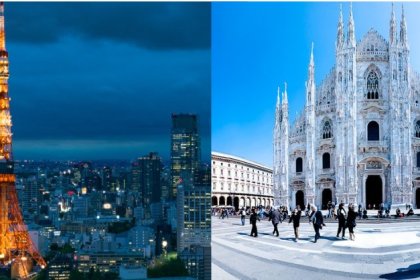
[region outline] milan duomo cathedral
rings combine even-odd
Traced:
[[[353,16],[351,8],[345,35],[342,12],[340,9],[336,42],[335,65],[327,76],[319,85],[315,85],[315,62],[312,45],[306,85],[306,103],[303,111],[290,126],[289,121],[287,89],[277,99],[274,133],[274,189],[275,205],[302,206],[312,203],[324,209],[329,201],[333,203],[355,203],[367,208],[377,208],[382,203],[393,208],[399,205],[410,204],[420,209],[420,75],[410,67],[410,50],[407,35],[407,27],[403,9],[398,31],[393,6],[390,20],[388,41],[375,30],[371,28],[360,41],[356,42]]]

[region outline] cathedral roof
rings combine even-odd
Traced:
[[[357,44],[357,60],[388,60],[388,49],[389,44],[388,43],[383,36],[379,34],[379,32],[372,28],[363,36],[363,37]]]
[[[291,128],[291,134],[292,138],[294,136],[305,135],[306,131],[305,122],[305,110],[302,110],[296,117],[293,124]]]

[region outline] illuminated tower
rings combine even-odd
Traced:
[[[47,265],[33,244],[23,220],[18,201],[15,185],[14,167],[12,153],[12,144],[11,119],[8,92],[8,80],[9,76],[8,65],[8,53],[5,47],[4,8],[3,3],[0,3],[0,263],[5,266],[11,265],[12,269],[12,277],[23,279],[27,278],[32,269],[33,261],[42,268]]]
[[[191,114],[172,114],[171,153],[171,165],[172,197],[176,198],[177,187],[180,181],[188,181],[187,184],[192,184],[199,167],[200,157],[200,144],[198,132],[198,124],[197,115]]]

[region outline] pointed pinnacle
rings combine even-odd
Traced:
[[[284,84],[285,88],[284,93],[283,102],[286,103],[288,102],[287,93],[287,84],[285,81]]]
[[[314,49],[314,42],[312,42],[311,47],[310,63],[310,65],[314,65],[313,51]]]

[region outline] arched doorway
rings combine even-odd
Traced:
[[[367,178],[365,187],[366,195],[366,205],[365,205],[367,209],[373,209],[371,208],[379,209],[380,204],[383,203],[383,191],[382,180],[380,176],[378,175],[369,175]]]
[[[234,197],[233,201],[233,205],[236,211],[239,209],[239,198],[238,197]]]
[[[416,203],[417,209],[420,209],[420,188],[417,188],[416,191]]]
[[[214,196],[212,198],[212,206],[217,206],[217,198],[218,197]]]
[[[322,210],[328,209],[327,208],[328,202],[332,202],[332,193],[331,189],[324,189],[322,192],[322,208],[321,206]]]
[[[232,197],[228,196],[230,197],[227,197],[227,204],[228,206],[232,206]]]
[[[239,207],[243,208],[241,207],[246,207],[246,205],[245,198],[243,197],[242,198],[241,196],[240,201]]]
[[[296,206],[300,206],[300,209],[303,210],[305,209],[304,196],[304,195],[303,191],[300,190],[296,192]]]
[[[219,204],[220,206],[225,205],[225,199],[223,196],[219,198]]]

